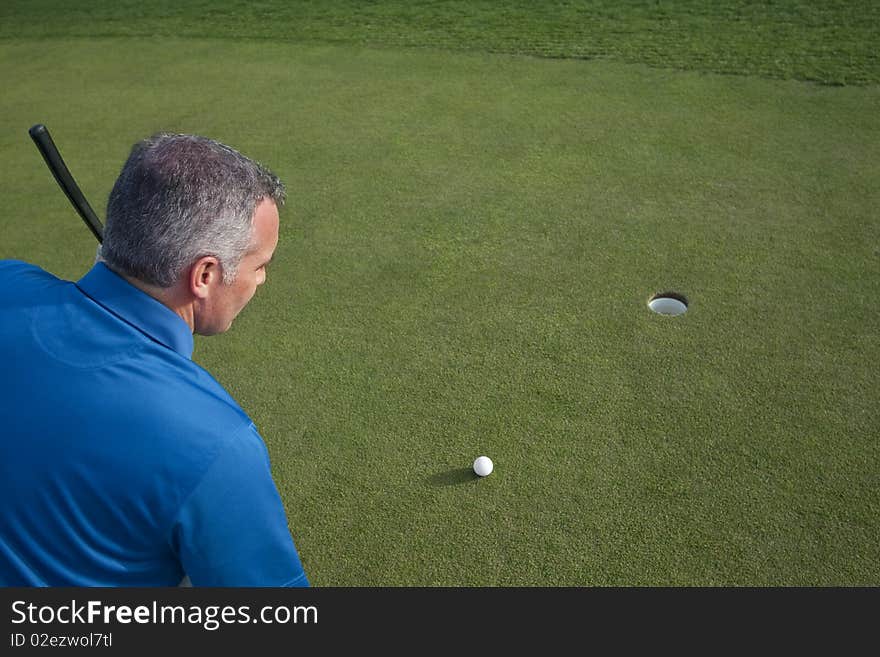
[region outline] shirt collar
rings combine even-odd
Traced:
[[[76,284],[80,291],[112,313],[158,342],[170,348],[185,357],[191,360],[194,344],[193,336],[189,327],[183,319],[168,307],[134,286],[112,271],[103,263],[99,262],[83,277]]]

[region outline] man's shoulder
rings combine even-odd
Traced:
[[[0,279],[5,283],[14,281],[23,283],[30,282],[60,282],[60,279],[50,273],[39,267],[21,260],[11,259],[0,259]]]
[[[58,291],[71,283],[63,280],[35,265],[19,260],[0,260],[0,304],[8,308],[22,303],[29,304],[38,298],[45,298],[46,294],[53,290]]]
[[[164,351],[162,375],[156,376],[151,383],[155,389],[153,400],[170,408],[188,407],[191,412],[186,415],[196,421],[228,426],[238,421],[246,423],[250,423],[250,418],[223,385],[218,382],[210,372],[191,360]]]

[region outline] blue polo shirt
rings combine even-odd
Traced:
[[[286,514],[271,475],[267,450],[253,423],[219,383],[191,360],[193,337],[187,324],[174,312],[98,263],[77,283],[61,280],[37,267],[21,262],[0,260],[0,586],[176,586],[187,574],[194,586],[305,586],[309,585],[288,528]]]

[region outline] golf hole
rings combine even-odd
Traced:
[[[686,313],[688,306],[688,301],[683,295],[673,292],[665,292],[653,295],[649,300],[648,306],[653,312],[664,315],[676,316]]]

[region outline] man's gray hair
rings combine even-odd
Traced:
[[[224,283],[229,284],[234,281],[240,261],[250,245],[253,230],[252,221],[258,203],[267,197],[281,207],[285,199],[284,185],[271,171],[226,145],[202,136],[160,133],[135,144],[109,196],[104,237],[99,256],[111,269],[149,284],[167,288],[173,285],[187,268],[202,256],[215,256],[221,264]]]

